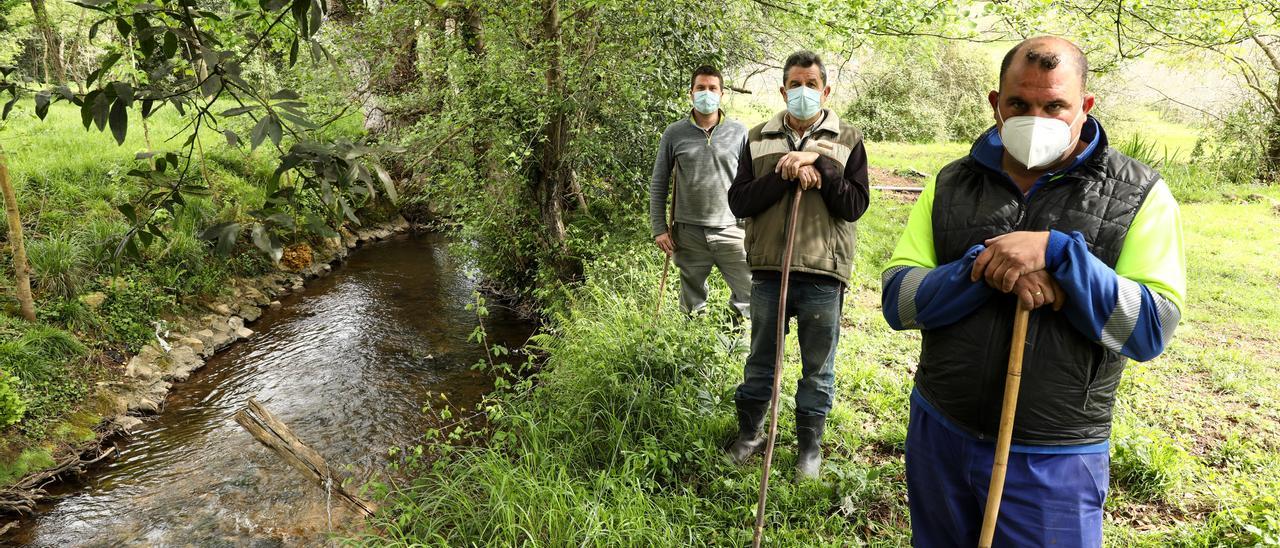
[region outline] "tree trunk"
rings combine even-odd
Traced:
[[[345,0],[326,0],[326,14],[328,19],[332,21],[340,22],[347,20],[351,15],[351,11],[347,6]]]
[[[1264,136],[1264,146],[1262,164],[1260,168],[1259,178],[1263,183],[1272,184],[1280,177],[1280,116],[1273,115],[1271,120],[1267,124],[1267,129]]]
[[[35,322],[36,318],[30,280],[30,270],[27,260],[16,194],[10,180],[7,165],[7,159],[2,151],[0,151],[0,190],[3,194],[6,209],[9,228],[8,238],[11,244],[15,276],[16,294],[19,304],[22,317],[28,321]]]
[[[479,12],[476,8],[468,6],[463,8],[461,19],[461,36],[469,58],[469,74],[466,87],[473,89],[483,84],[481,67],[485,66],[486,45],[483,38],[483,23]],[[478,126],[470,133],[472,153],[472,170],[487,184],[494,180],[495,167],[488,158],[491,147],[488,137],[489,133],[482,126]]]
[[[544,227],[547,231],[548,241],[553,252],[559,252],[563,246],[566,234],[561,214],[560,196],[563,191],[563,162],[564,148],[567,135],[566,118],[561,101],[564,75],[561,64],[560,37],[560,22],[558,0],[542,0],[543,19],[541,23],[542,37],[547,65],[545,72],[545,89],[548,97],[553,101],[553,111],[543,129],[543,138],[539,172],[535,185]]]
[[[46,7],[45,0],[30,0],[36,26],[42,35],[44,43],[44,65],[46,82],[52,75],[53,83],[61,85],[65,80],[65,71],[62,56],[62,41],[55,31],[49,19]]]
[[[547,65],[545,73],[545,91],[552,102],[552,113],[543,129],[543,138],[539,159],[539,168],[533,182],[535,188],[534,194],[539,203],[540,214],[545,233],[545,242],[552,262],[551,266],[561,280],[571,279],[576,273],[566,249],[567,232],[563,220],[562,198],[566,189],[566,168],[564,160],[568,143],[568,118],[563,101],[565,85],[561,54],[560,18],[558,0],[542,0],[541,36]]]

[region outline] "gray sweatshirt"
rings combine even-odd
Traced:
[[[667,210],[669,187],[674,171],[677,185],[675,218],[676,222],[712,227],[726,227],[735,224],[736,219],[728,207],[727,193],[736,174],[739,157],[747,138],[747,129],[742,123],[728,119],[721,111],[720,122],[709,131],[699,128],[690,116],[675,122],[667,127],[662,136],[650,183],[650,218],[653,237],[667,232]]]

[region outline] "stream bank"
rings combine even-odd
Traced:
[[[317,250],[315,263],[297,272],[238,281],[227,293],[235,298],[207,305],[208,314],[169,326],[167,352],[157,344],[130,360],[122,384],[102,387],[111,395],[112,425],[133,430],[135,437],[106,444],[121,456],[91,467],[83,482],[50,489],[62,500],[38,505],[38,516],[22,521],[9,540],[37,545],[135,542],[163,544],[189,538],[193,531],[174,522],[155,530],[141,525],[83,528],[115,514],[129,515],[164,499],[162,507],[192,510],[190,500],[224,509],[208,517],[208,543],[315,540],[344,510],[326,507],[318,513],[312,487],[259,446],[220,412],[234,413],[247,397],[255,397],[292,424],[301,409],[313,408],[328,416],[318,436],[303,416],[298,433],[337,466],[362,460],[361,477],[379,472],[387,448],[406,443],[428,426],[421,410],[427,391],[446,392],[455,404],[476,400],[491,387],[491,379],[467,369],[483,352],[466,340],[477,320],[465,308],[476,285],[447,254],[447,239],[436,234],[395,236],[333,267],[355,246],[383,239],[408,227],[403,223],[350,234]],[[205,475],[199,463],[212,464],[237,472],[215,476],[241,486],[255,485],[250,494],[224,484],[197,483],[190,488],[136,497],[159,476]],[[498,308],[487,323],[495,342],[519,346],[533,327],[513,314]],[[271,391],[243,392],[233,388],[269,376]],[[297,523],[287,524],[294,514],[256,506],[258,500],[297,509]],[[252,463],[227,464],[218,459],[254,454]],[[190,460],[167,458],[189,441]],[[263,469],[275,476],[262,491],[256,484]],[[346,375],[330,378],[331,371],[364,364]],[[384,384],[368,386],[369,376],[383,378]],[[235,341],[251,336],[250,340],[218,354]],[[342,405],[343,398],[354,398],[360,405]],[[130,536],[139,529],[152,532],[140,537]],[[264,360],[275,365],[265,371],[259,367]],[[163,472],[146,472],[146,466],[158,466]],[[253,374],[227,374],[249,368]],[[252,477],[244,475],[246,466],[256,471]],[[154,419],[142,418],[163,408]]]

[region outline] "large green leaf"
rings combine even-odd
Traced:
[[[202,231],[199,237],[205,240],[215,242],[215,251],[222,255],[229,255],[234,248],[237,239],[242,228],[240,224],[236,222],[222,222],[211,226]]]
[[[282,256],[283,252],[281,241],[262,224],[256,222],[251,229],[251,239],[255,245],[272,259],[273,263],[278,263]]]
[[[266,139],[270,117],[261,117],[251,132],[251,150],[254,150]]]
[[[124,100],[118,98],[113,104],[110,110],[110,127],[113,135],[118,144],[122,144],[125,140],[127,132],[128,120],[127,106]]]
[[[35,114],[42,120],[46,117],[50,104],[50,93],[47,91],[43,91],[36,94],[35,99]]]
[[[395,187],[395,184],[387,170],[381,164],[375,164],[374,166],[378,177],[381,181],[386,192],[388,199],[393,203],[398,201],[398,194]]]

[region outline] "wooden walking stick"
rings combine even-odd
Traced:
[[[1015,414],[1022,373],[1022,365],[1029,319],[1030,310],[1019,303],[1015,315],[1002,409],[988,495],[979,542],[979,548],[990,548],[992,544],[1006,476]]]
[[[659,317],[663,300],[665,296],[665,288],[672,260],[672,254],[666,254],[663,270],[660,282],[658,297],[656,300],[653,322],[655,325]],[[677,186],[676,183],[677,179],[675,171],[672,175],[672,199],[669,214],[668,231],[668,235],[674,247],[675,214]]]
[[[670,255],[667,255],[664,265],[661,277],[658,297],[655,305],[654,322],[659,318],[663,299],[665,295],[665,288],[672,259]]]
[[[799,205],[803,191],[797,187],[790,210],[783,259],[778,310],[773,388],[770,405],[770,425],[763,462],[753,541],[753,548],[760,548],[763,534],[764,516],[771,463],[776,440],[780,384],[785,345],[786,305],[795,234],[798,223]]]

